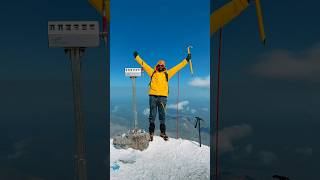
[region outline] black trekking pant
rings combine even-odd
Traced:
[[[149,132],[152,132],[153,134],[155,127],[155,121],[157,113],[158,110],[159,114],[160,128],[161,132],[165,132],[165,123],[166,109],[167,97],[165,96],[161,96],[149,95],[149,109],[150,107],[149,122],[150,126],[149,127]]]

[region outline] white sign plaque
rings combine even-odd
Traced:
[[[125,76],[132,77],[140,77],[142,73],[142,72],[141,68],[125,68]]]
[[[100,34],[99,25],[98,21],[48,21],[48,42],[49,48],[55,48],[78,47],[97,47],[99,46],[100,38]]]

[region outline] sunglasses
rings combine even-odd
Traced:
[[[157,67],[166,67],[162,64],[158,64]]]

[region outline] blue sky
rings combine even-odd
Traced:
[[[192,44],[194,48],[191,50],[193,57],[194,76],[206,78],[209,74],[209,11],[209,0],[199,2],[193,1],[151,1],[143,0],[135,1],[124,0],[120,1],[114,1],[112,4],[111,17],[112,15],[111,26],[111,91],[114,92],[113,96],[118,96],[112,87],[131,87],[131,80],[124,76],[124,67],[140,67],[133,58],[133,53],[136,49],[143,59],[152,67],[156,64],[159,59],[165,59],[168,68],[172,67],[186,57],[187,53],[186,44]],[[186,66],[180,73],[181,87],[189,87],[188,83],[195,77],[190,76],[189,66]],[[143,77],[137,79],[137,86],[147,88],[150,79],[145,72]],[[177,82],[177,75],[170,82],[170,92],[174,92]],[[188,91],[188,93],[196,92],[199,93],[197,89]]]

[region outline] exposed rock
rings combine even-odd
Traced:
[[[148,148],[149,144],[149,134],[144,131],[145,130],[130,130],[126,133],[115,137],[113,139],[113,145],[117,148],[127,149],[130,148],[142,151]]]

